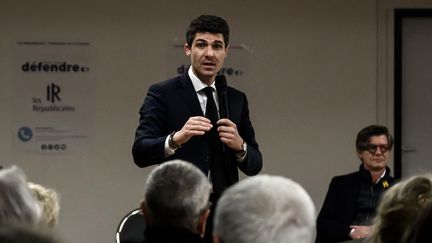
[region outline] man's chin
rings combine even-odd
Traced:
[[[213,77],[217,75],[217,72],[214,70],[210,70],[212,71],[206,70],[208,71],[204,71],[203,70],[202,75],[208,77]]]
[[[197,76],[201,79],[210,79],[214,78],[217,74],[217,72],[211,72],[205,71],[203,72],[199,72],[201,73]]]
[[[373,165],[369,164],[369,165],[364,164],[365,168],[370,171],[373,172],[379,172],[385,169],[386,169],[386,164],[384,163],[381,163],[377,164],[371,164]]]
[[[218,69],[218,67],[217,66],[213,66],[209,65],[210,66],[202,66],[200,67],[200,71],[204,74],[209,74],[213,73],[213,74],[217,73]]]
[[[375,172],[379,172],[385,170],[386,166],[384,165],[376,165],[372,167],[371,170]]]

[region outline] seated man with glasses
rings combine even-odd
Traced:
[[[173,160],[162,164],[155,168],[150,174],[147,179],[144,194],[144,199],[141,206],[147,225],[144,234],[145,239],[143,243],[157,243],[166,242],[189,243],[204,243],[203,237],[205,230],[206,220],[209,214],[209,198],[211,186],[207,178],[201,170],[191,163],[180,160]]]
[[[357,155],[360,159],[361,163],[359,171],[344,175],[334,177],[331,182],[325,199],[317,220],[317,236],[316,243],[326,243],[347,241],[347,240],[364,238],[369,236],[371,232],[370,226],[375,215],[378,201],[383,192],[393,185],[394,179],[390,174],[390,170],[387,166],[391,155],[391,151],[393,144],[393,139],[386,127],[377,125],[372,125],[363,129],[358,133],[356,141],[356,147]]]

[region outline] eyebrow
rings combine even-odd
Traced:
[[[196,38],[195,43],[200,42],[210,43],[206,40],[202,39],[197,39]],[[216,40],[213,42],[211,43],[224,44],[224,42],[220,40]]]

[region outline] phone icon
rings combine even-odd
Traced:
[[[22,142],[26,142],[32,139],[33,135],[33,132],[31,128],[27,127],[21,127],[18,131],[18,137]]]

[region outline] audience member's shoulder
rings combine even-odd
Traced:
[[[350,181],[355,179],[359,176],[359,172],[358,171],[354,171],[356,172],[353,172],[346,174],[336,176],[332,178],[332,181],[335,182],[345,182]]]
[[[2,224],[0,227],[0,242],[3,243],[45,243],[60,243],[60,239],[50,231],[43,228],[38,227],[25,224]]]

